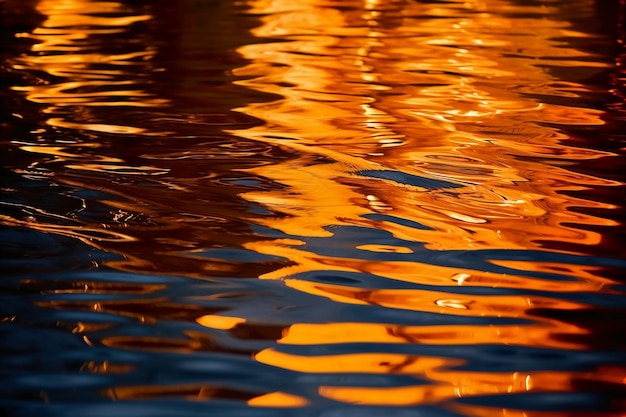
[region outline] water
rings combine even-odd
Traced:
[[[626,408],[624,205],[624,52],[618,41],[618,2],[583,0],[402,1],[310,0],[178,1],[6,0],[1,6],[3,105],[0,291],[0,410],[9,416],[277,416],[517,417],[622,416]]]

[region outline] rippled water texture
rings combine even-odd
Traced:
[[[3,101],[0,191],[0,414],[9,416],[234,417],[250,416],[513,417],[623,416],[626,411],[626,316],[625,197],[626,54],[620,41],[620,4],[611,0],[189,0],[179,1],[5,0],[0,3]]]

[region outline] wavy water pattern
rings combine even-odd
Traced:
[[[1,18],[3,99],[10,110],[2,119],[0,195],[0,376],[0,411],[9,415],[239,416],[618,417],[626,410],[624,202],[624,35],[616,30],[625,7],[614,1],[451,0],[447,1],[305,0],[182,1],[6,0]]]

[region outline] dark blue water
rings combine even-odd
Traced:
[[[510,0],[478,1],[179,1],[6,0],[0,4],[2,135],[0,142],[0,414],[10,416],[324,416],[618,417],[626,413],[626,271],[624,215],[625,83],[622,21],[624,8],[615,1]]]

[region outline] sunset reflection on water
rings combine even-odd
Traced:
[[[617,335],[624,314],[623,187],[623,148],[615,144],[622,121],[609,106],[616,99],[604,80],[614,68],[610,36],[594,28],[598,4],[591,0],[538,2],[515,0],[472,1],[248,0],[237,2],[125,2],[78,0],[34,1],[28,30],[19,31],[6,62],[14,108],[2,146],[11,180],[2,186],[0,221],[17,235],[7,234],[7,253],[14,257],[6,279],[29,299],[3,322],[27,322],[62,331],[68,341],[58,367],[7,371],[19,395],[0,398],[23,411],[44,410],[27,399],[35,395],[61,407],[58,415],[78,404],[67,388],[103,411],[122,403],[132,415],[160,416],[176,408],[182,417],[209,410],[226,415],[275,411],[275,416],[350,414],[549,417],[621,415],[626,374],[623,336]],[[17,17],[27,7],[7,2]],[[68,378],[58,388],[45,378]]]

